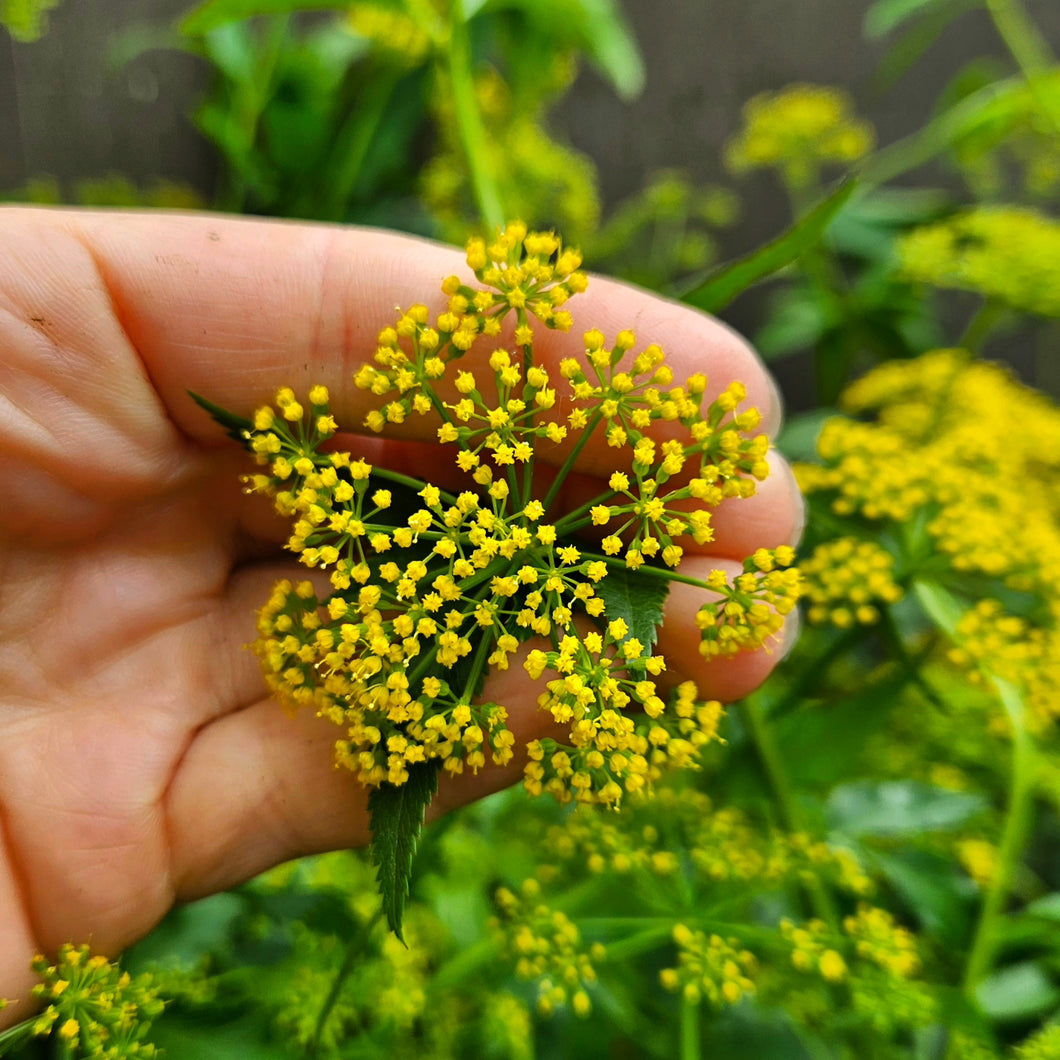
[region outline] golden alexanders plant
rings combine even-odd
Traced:
[[[339,430],[326,387],[314,386],[303,402],[286,386],[246,423],[204,403],[245,441],[263,470],[247,477],[248,491],[267,494],[293,526],[286,547],[327,580],[279,581],[259,614],[256,652],[278,701],[293,709],[308,707],[342,728],[335,759],[371,788],[373,842],[389,923],[398,932],[416,835],[442,768],[451,774],[509,762],[516,751],[505,705],[479,697],[488,670],[507,670],[518,653],[529,680],[541,682],[539,704],[568,736],[535,740],[526,747],[525,784],[532,793],[617,806],[624,797],[644,795],[665,766],[694,766],[701,748],[716,737],[721,703],[701,701],[692,682],[664,691],[665,659],[652,651],[670,583],[688,581],[714,594],[696,615],[704,657],[767,646],[796,602],[800,583],[790,547],[757,551],[733,580],[719,569],[701,581],[680,574],[683,542],[712,540],[711,510],[725,499],[748,497],[768,474],[768,440],[740,382],[730,382],[709,405],[702,373],[676,383],[660,348],[622,330],[610,340],[596,328],[584,333],[584,359],[564,358],[554,378],[533,352],[537,328],[571,329],[566,303],[588,285],[579,254],[556,237],[513,222],[490,244],[476,237],[468,243],[467,261],[477,285],[452,276],[442,282],[447,308],[432,320],[426,305],[412,305],[380,332],[374,361],[359,368],[354,383],[380,400],[358,428],[386,434],[414,415],[435,418],[440,452],[453,455],[445,487],[368,463],[332,442]],[[614,469],[604,492],[563,513],[554,504],[579,452],[596,431],[614,448]],[[560,467],[541,496],[534,469],[546,448]],[[536,645],[522,655],[519,646],[533,636]]]

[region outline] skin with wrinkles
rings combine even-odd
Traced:
[[[291,720],[267,698],[256,660],[243,646],[254,638],[254,614],[276,579],[303,570],[280,548],[287,530],[262,499],[243,497],[238,479],[249,461],[187,397],[188,388],[242,414],[269,400],[277,385],[328,385],[339,422],[357,426],[368,408],[350,379],[397,306],[425,300],[437,311],[441,277],[464,270],[460,252],[388,233],[191,215],[144,215],[5,209],[0,224],[0,788],[0,996],[17,1000],[0,1017],[4,1025],[26,1014],[30,957],[71,940],[114,954],[150,930],[174,903],[223,889],[292,856],[366,842],[366,794],[350,773],[332,768],[334,726],[306,714]],[[627,326],[663,346],[678,379],[697,370],[709,373],[708,399],[739,378],[772,434],[780,418],[775,389],[751,350],[726,328],[703,315],[613,282],[597,279],[570,306],[576,320],[571,335],[548,333],[542,343],[546,365],[581,352],[577,335],[590,326],[611,334]],[[681,571],[696,576],[797,537],[802,509],[788,468],[772,455],[773,473],[755,497],[719,507],[710,555],[688,555]],[[671,593],[659,649],[710,698],[733,699],[758,685],[781,655],[758,653],[706,663],[698,654],[693,616],[703,596],[682,584]],[[508,705],[520,743],[548,732],[532,684],[517,665],[489,682],[485,694]],[[354,454],[407,471],[434,459],[425,420],[406,441],[351,437]],[[443,782],[435,814],[512,782],[522,773],[520,762]],[[602,439],[585,448],[580,475],[607,477],[609,454]],[[572,475],[568,505],[589,485]]]

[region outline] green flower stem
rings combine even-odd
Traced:
[[[30,1018],[15,1025],[0,1033],[0,1055],[5,1055],[11,1049],[23,1045],[33,1037],[35,1018]]]
[[[1007,312],[1007,308],[997,300],[989,299],[982,304],[972,317],[959,341],[958,345],[965,350],[974,355],[980,354],[984,343],[986,339]]]
[[[771,718],[777,718],[786,714],[804,701],[811,688],[820,684],[822,677],[836,660],[846,655],[867,638],[870,632],[870,627],[858,625],[846,630],[829,641],[826,647],[802,667],[787,686],[784,692],[775,702],[769,711]]]
[[[310,1055],[317,1055],[321,1039],[327,1020],[337,1001],[346,980],[352,971],[358,959],[362,957],[372,931],[381,918],[383,912],[379,909],[373,916],[362,924],[350,939],[343,961],[332,983],[331,987],[322,1007],[315,1026],[311,1043]]]
[[[902,175],[927,163],[945,151],[956,136],[964,132],[983,110],[995,100],[1003,98],[1019,81],[1013,78],[994,82],[971,94],[930,121],[917,131],[876,152],[861,171],[859,195],[863,196]]]
[[[1017,690],[1009,683],[995,678],[994,682],[1013,728],[1012,765],[1008,804],[998,851],[997,864],[982,905],[963,979],[962,988],[966,996],[974,1002],[976,986],[990,973],[997,950],[999,931],[1004,915],[1004,907],[1031,830],[1034,805],[1034,791],[1037,774],[1037,754],[1035,742],[1026,725],[1024,703]]]
[[[506,220],[497,183],[489,167],[488,138],[476,100],[471,65],[471,52],[462,3],[458,2],[454,6],[447,57],[453,95],[456,124],[470,173],[472,186],[481,218],[488,229],[500,229]]]
[[[602,419],[602,413],[597,411],[583,429],[581,437],[557,472],[543,503],[546,510],[550,507],[567,475],[572,469],[577,458]]]
[[[711,589],[705,581],[690,576],[678,574],[672,569],[643,565],[637,569],[637,575],[644,575],[669,582],[677,582],[708,590]],[[614,569],[628,570],[625,561],[616,557],[600,553],[581,552],[583,559],[601,561]]]
[[[701,1004],[698,999],[694,1001],[687,998],[682,998],[680,1033],[680,1060],[701,1060],[701,1037],[700,1028]]]
[[[441,965],[431,976],[431,986],[433,990],[440,991],[455,985],[469,982],[472,975],[497,958],[497,946],[492,938],[483,938],[469,947],[461,950]]]
[[[793,788],[769,722],[755,699],[749,698],[741,701],[740,712],[759,759],[764,774],[772,791],[781,822],[789,832],[803,831],[802,817],[795,799]],[[804,883],[814,914],[838,931],[839,917],[832,897],[817,877],[812,877]]]
[[[1033,82],[1056,63],[1047,43],[1019,0],[985,0],[985,5],[1001,38],[1033,88]]]
[[[658,949],[671,939],[674,923],[673,918],[665,918],[665,926],[651,927],[619,941],[605,945],[609,962],[623,961],[635,956]]]

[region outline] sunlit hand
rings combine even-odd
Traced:
[[[465,271],[459,252],[388,233],[199,216],[152,216],[10,209],[0,213],[0,997],[27,998],[31,956],[72,940],[112,954],[148,932],[174,903],[226,888],[286,858],[367,841],[366,794],[351,773],[331,767],[336,727],[307,714],[292,720],[266,696],[257,661],[243,646],[254,637],[254,615],[277,578],[305,572],[282,547],[286,529],[262,499],[242,496],[238,475],[252,468],[249,459],[186,395],[189,388],[243,415],[271,399],[277,385],[327,384],[339,422],[357,427],[369,400],[350,380],[397,306],[430,300],[444,275]],[[550,332],[534,349],[549,364],[579,352],[581,330],[630,328],[666,350],[677,381],[697,370],[709,374],[708,398],[740,378],[771,434],[780,418],[775,389],[748,347],[718,322],[612,281],[593,280],[588,293],[569,304],[576,323],[570,336]],[[801,509],[789,470],[773,455],[773,473],[755,497],[719,507],[709,555],[688,554],[681,573],[697,574],[796,537]],[[758,652],[707,663],[697,653],[699,590],[680,585],[671,594],[659,649],[708,696],[730,700],[757,686],[781,655]],[[509,706],[516,735],[529,740],[548,728],[536,706],[537,688],[517,664],[487,684],[487,695]],[[451,807],[512,782],[522,771],[517,763],[443,781],[437,808]],[[353,439],[370,460],[422,474],[438,465],[436,446]],[[607,478],[611,453],[601,439],[580,456],[579,473]],[[27,1009],[13,1005],[0,1018],[10,1023]],[[418,420],[424,442],[434,428]]]

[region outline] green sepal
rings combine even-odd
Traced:
[[[679,293],[682,301],[709,312],[718,312],[744,291],[793,263],[805,252],[817,244],[824,231],[858,186],[858,179],[851,177],[843,181],[784,233],[746,256],[721,266],[695,282],[691,288]]]
[[[368,801],[371,835],[369,853],[377,868],[377,880],[384,914],[389,928],[403,944],[402,921],[405,903],[410,891],[413,859],[427,809],[438,788],[438,762],[412,764],[408,769],[408,780],[402,785],[382,784],[373,790]]]
[[[253,422],[249,419],[237,415],[211,402],[207,399],[189,390],[188,394],[200,407],[210,415],[212,419],[225,429],[227,435],[241,444],[251,452],[250,437],[254,432]]]

